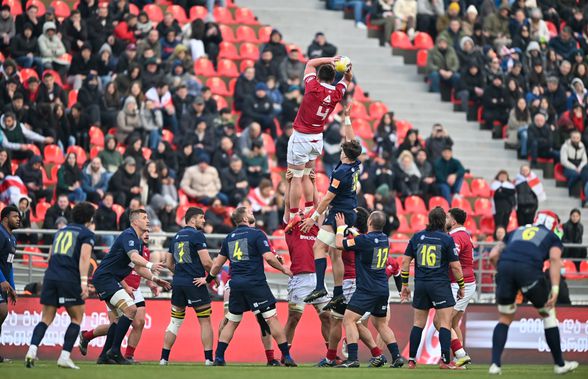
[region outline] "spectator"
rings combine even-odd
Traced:
[[[218,172],[214,167],[209,165],[210,159],[207,155],[199,155],[197,165],[191,166],[186,169],[180,183],[180,187],[190,200],[201,203],[205,205],[209,205],[215,197],[219,197],[225,205],[228,199],[220,192],[221,188],[221,183]]]
[[[417,129],[410,129],[407,133],[403,142],[399,146],[397,152],[399,156],[403,151],[407,150],[411,152],[413,156],[417,154],[417,152],[423,148],[423,147],[419,139],[418,133],[419,133]]]
[[[464,34],[471,37],[474,33],[474,29],[475,25],[480,26],[478,15],[478,11],[475,6],[472,4],[467,7],[464,19],[462,23],[462,29]]]
[[[176,37],[177,35],[175,30],[171,29],[167,29],[164,35],[163,33],[164,38],[162,38],[160,43],[161,45],[161,52],[162,50],[161,57],[162,61],[166,61],[173,54],[175,49],[180,43]],[[160,25],[162,24],[158,24],[158,26]]]
[[[42,63],[40,58],[36,55],[37,49],[37,38],[33,34],[33,26],[28,22],[24,27],[23,31],[15,36],[11,41],[11,46],[12,56],[21,67],[30,68],[34,65],[39,65]]]
[[[223,206],[222,202],[218,198],[213,201],[211,205],[205,213],[206,222],[211,224],[213,228],[213,233],[217,233],[226,234],[230,233],[232,230],[229,212],[225,206]]]
[[[452,1],[447,8],[445,12],[438,17],[436,23],[436,29],[438,33],[440,33],[448,28],[449,24],[452,20],[456,20],[460,18],[460,14],[461,8],[459,2]]]
[[[269,176],[269,169],[268,158],[262,143],[257,141],[252,144],[251,152],[242,158],[247,172],[247,178],[250,186],[255,188],[260,184],[261,180]]]
[[[67,153],[64,164],[60,167],[57,173],[56,195],[65,194],[68,196],[69,201],[76,203],[82,202],[86,200],[86,193],[82,190],[83,174],[77,164],[77,155],[74,153]]]
[[[507,89],[503,86],[503,78],[499,75],[495,75],[491,80],[491,84],[484,89],[483,102],[484,111],[482,116],[485,123],[485,129],[492,129],[492,138],[497,139],[502,138],[502,127],[508,122],[508,110],[512,106],[509,102]]]
[[[163,162],[169,171],[171,176],[175,178],[178,171],[178,155],[176,151],[171,147],[170,143],[166,141],[160,140],[156,150],[154,150],[151,158],[159,162]]]
[[[265,84],[268,87],[267,96],[269,100],[272,104],[272,113],[274,118],[279,116],[282,111],[282,105],[284,101],[284,97],[279,87],[275,77],[269,76]]]
[[[395,156],[396,152],[396,144],[398,140],[397,132],[397,128],[393,112],[386,112],[381,118],[374,135],[375,149],[378,154],[384,151],[389,152],[391,156]]]
[[[550,33],[546,23],[543,19],[542,13],[540,8],[533,8],[529,13],[530,17],[529,21],[530,36],[533,40],[538,41],[548,42],[550,39]]]
[[[86,19],[82,19],[81,13],[77,8],[71,11],[70,17],[65,19],[62,25],[63,27],[62,39],[68,51],[79,52],[88,39],[88,31],[86,23]]]
[[[507,45],[511,43],[511,37],[509,29],[510,17],[510,9],[508,5],[504,3],[500,5],[498,12],[492,13],[484,19],[483,30],[484,35],[497,47]]]
[[[279,67],[273,57],[272,51],[268,47],[268,49],[263,50],[258,61],[256,61],[254,66],[255,70],[255,80],[259,82],[266,82],[269,76],[278,77],[280,72]]]
[[[255,67],[247,67],[244,71],[239,77],[236,82],[234,93],[234,98],[233,98],[235,110],[242,111],[242,107],[244,102],[246,98],[250,96],[254,96],[257,82],[255,78]]]
[[[180,228],[176,222],[176,216],[177,202],[171,197],[167,195],[163,197],[163,206],[156,210],[157,217],[161,223],[161,227],[163,231],[170,232],[176,232],[180,230]]]
[[[273,29],[270,34],[269,42],[265,44],[261,50],[271,49],[273,57],[276,62],[281,63],[285,59],[288,54],[285,45],[282,41],[282,35],[277,29]]]
[[[124,159],[121,165],[111,178],[109,182],[109,186],[108,191],[112,193],[114,198],[114,202],[125,207],[129,205],[130,200],[134,197],[139,196],[141,191],[140,184],[140,175],[137,171],[137,167],[135,159],[129,156]]]
[[[114,231],[118,230],[118,217],[116,213],[112,208],[114,202],[112,193],[105,193],[103,198],[98,207],[94,216],[94,222],[97,231]],[[100,245],[107,246],[111,246],[114,241],[114,235],[99,235]]]
[[[582,80],[578,78],[574,78],[571,83],[572,91],[571,95],[567,98],[567,109],[571,110],[573,106],[577,103],[585,110],[588,103],[588,92],[586,89]]]
[[[63,77],[69,65],[67,61],[63,57],[67,52],[63,43],[56,30],[56,24],[53,22],[45,22],[43,26],[43,34],[38,38],[37,43],[42,62],[45,68],[56,70]]]
[[[302,79],[303,73],[305,68],[305,64],[300,60],[301,51],[295,47],[289,51],[287,58],[283,60],[280,66],[280,75],[282,83],[284,83],[294,79],[299,83]]]
[[[43,24],[42,17],[39,17],[38,12],[38,6],[32,3],[26,7],[26,13],[22,14],[16,16],[15,21],[15,33],[22,33],[24,29],[26,24],[32,25],[33,31],[33,37],[38,38],[43,32]]]
[[[230,166],[221,171],[222,193],[228,197],[228,201],[227,204],[231,206],[235,206],[241,202],[247,196],[249,189],[249,185],[246,172],[243,168],[243,161],[236,155],[231,157]]]
[[[42,83],[39,87],[36,100],[37,104],[47,103],[53,105],[57,103],[67,104],[67,95],[63,89],[59,85],[55,83],[56,79],[53,74],[53,73],[49,71],[44,71],[42,78]]]
[[[244,102],[242,108],[242,114],[240,120],[241,127],[244,128],[254,122],[258,123],[261,127],[262,131],[270,131],[273,138],[277,139],[277,133],[273,115],[273,106],[267,95],[269,88],[265,83],[257,83],[255,90],[255,95],[247,97]]]
[[[222,170],[229,167],[231,159],[236,154],[235,152],[233,143],[231,139],[227,137],[222,137],[218,146],[219,147],[215,149],[212,161],[212,165],[222,174]]]
[[[415,163],[413,155],[408,151],[402,151],[394,166],[395,189],[401,198],[402,199],[408,196],[418,195],[422,194],[420,185],[421,173]]]
[[[7,150],[1,147],[0,148],[0,181],[4,180],[5,177],[13,175],[12,163],[9,155]]]
[[[569,220],[563,224],[563,233],[562,242],[564,243],[583,244],[583,225],[581,222],[581,213],[579,209],[575,208],[571,210]],[[571,248],[564,248],[564,251],[562,255],[563,258],[569,258],[577,260],[573,262],[576,266],[578,273],[580,270],[581,260],[586,259],[587,255],[587,250],[583,247],[577,247]]]
[[[546,197],[541,181],[534,172],[532,172],[528,164],[523,164],[520,169],[520,171],[515,180],[515,186],[517,202],[517,217],[518,225],[525,225],[532,224],[540,201],[544,201]]]
[[[110,2],[108,8],[112,21],[120,24],[125,19],[125,15],[130,14],[129,3],[127,0],[117,0]]]
[[[493,192],[493,197],[492,199],[495,230],[499,227],[507,227],[509,223],[509,219],[513,209],[516,207],[515,186],[511,181],[506,170],[500,170],[495,177],[491,185],[491,189]]]
[[[459,43],[455,49],[458,55],[459,61],[459,65],[462,70],[461,73],[466,72],[467,69],[473,65],[477,67],[479,72],[481,67],[487,62],[482,53],[479,49],[475,48],[475,44],[472,38],[468,36],[464,36],[457,42]],[[448,34],[448,38],[450,37]]]
[[[137,25],[138,19],[137,15],[132,14],[128,13],[121,22],[116,25],[114,29],[114,36],[119,39],[123,41],[127,44],[136,43],[137,41],[137,37],[141,37],[141,31],[137,29]]]
[[[459,61],[456,53],[453,47],[449,45],[447,39],[442,36],[438,36],[436,45],[429,52],[427,63],[427,70],[430,83],[429,87],[429,91],[439,93],[442,85],[449,87],[449,92],[452,88],[456,88],[459,81],[459,76],[458,72],[459,68]]]
[[[577,47],[577,41],[573,38],[571,29],[569,26],[565,26],[561,31],[558,36],[554,38],[549,41],[549,47],[554,49],[557,55],[558,60],[567,60],[571,59],[573,54]]]
[[[205,49],[203,41],[204,35],[205,25],[203,19],[197,19],[185,24],[182,28],[183,44],[189,47],[191,54],[193,60],[195,61],[199,58],[205,55]]]
[[[528,148],[531,158],[531,163],[532,167],[536,167],[538,158],[552,159],[553,158],[559,158],[559,152],[554,149],[553,133],[552,126],[546,124],[546,118],[545,114],[538,112],[533,118],[533,122],[528,129]]]
[[[444,37],[447,41],[449,46],[452,46],[457,53],[461,50],[462,38],[466,37],[461,28],[461,21],[458,19],[451,19],[449,22],[449,26],[439,34],[440,37]]]
[[[140,132],[141,126],[141,121],[137,104],[135,97],[129,95],[124,102],[123,109],[118,112],[117,119],[116,139],[117,139],[119,143],[126,143],[130,135]]]
[[[216,67],[217,62],[217,58],[219,53],[219,46],[223,40],[221,32],[217,23],[209,22],[205,24],[205,32],[203,40],[205,47],[205,51],[207,55]]]
[[[484,93],[485,81],[484,77],[478,65],[474,63],[468,63],[465,70],[462,73],[460,82],[456,90],[457,92],[457,97],[461,102],[462,111],[466,112],[466,116],[468,120],[475,120],[477,117],[477,111],[482,102]],[[474,102],[470,107],[470,101]]]
[[[158,195],[162,197],[162,183],[159,177],[159,173],[158,171],[156,162],[149,160],[146,164],[142,171],[140,183],[141,191],[141,202],[144,204],[150,204],[153,198]]]
[[[248,198],[251,203],[251,207],[256,217],[258,227],[263,228],[269,235],[279,227],[278,211],[275,202],[275,192],[272,184],[269,179],[263,179],[256,188],[252,188],[248,194]]]
[[[588,173],[582,174],[588,162],[587,152],[585,147],[581,140],[581,133],[575,129],[571,134],[569,139],[566,140],[562,146],[560,152],[560,161],[564,168],[564,174],[567,180],[569,195],[572,196],[574,187],[581,181],[581,175],[587,175]]]
[[[307,55],[308,59],[320,58],[327,57],[333,57],[337,55],[337,47],[332,44],[328,42],[323,32],[316,32],[314,39],[309,46],[307,50]]]
[[[176,139],[183,138],[185,135],[189,140],[195,132],[196,128],[199,123],[203,121],[207,124],[209,121],[208,116],[206,116],[204,112],[205,106],[204,100],[201,96],[197,96],[194,100],[191,107],[187,109],[182,118],[180,123],[181,127],[181,133],[177,134]]]
[[[86,117],[90,125],[101,126],[100,109],[100,99],[101,95],[98,88],[99,86],[98,77],[94,74],[90,73],[84,80],[81,88],[78,94],[78,104],[82,106],[82,112]],[[82,146],[87,150],[89,150],[89,138],[87,138],[87,134],[88,130],[84,130],[84,137],[82,141],[77,141],[78,145]]]
[[[116,120],[117,116],[120,106],[120,101],[121,97],[118,91],[114,82],[110,81],[105,85],[104,90],[100,98],[100,112],[101,124],[104,129],[110,129],[116,126]]]
[[[574,131],[579,131],[582,135],[585,131],[586,116],[583,107],[577,103],[573,105],[571,110],[564,112],[558,120],[557,124],[556,133],[558,141],[565,141],[570,135]],[[586,143],[583,136],[584,145]]]
[[[197,157],[194,152],[193,145],[189,142],[184,142],[182,146],[182,150],[178,154],[178,170],[176,174],[176,178],[180,181],[186,169],[187,168],[197,164]]]
[[[175,183],[175,178],[171,174],[169,169],[166,164],[162,161],[157,161],[156,164],[158,174],[161,185],[161,195],[171,197],[176,203],[179,199],[177,189]]]
[[[26,164],[19,166],[16,172],[16,176],[20,177],[25,186],[27,187],[28,195],[31,199],[33,206],[36,206],[37,202],[42,199],[46,199],[46,201],[51,202],[53,195],[53,191],[45,188],[43,182],[43,176],[41,170],[44,170],[42,158],[37,155],[35,155],[30,158]]]
[[[420,172],[420,185],[421,191],[425,200],[428,201],[429,197],[435,194],[435,190],[434,185],[436,179],[432,164],[429,161],[426,153],[424,150],[420,150],[416,156],[415,163]]]
[[[254,141],[263,144],[263,139],[261,135],[261,125],[253,121],[248,127],[243,130],[239,139],[239,147],[240,155],[243,157],[250,155]]]
[[[361,29],[367,29],[365,22],[365,15],[367,12],[369,4],[368,5],[369,1],[361,0],[345,0],[345,9],[351,9],[353,12],[355,23],[356,28]]]
[[[406,32],[411,40],[414,36],[417,16],[417,0],[398,0],[394,2],[390,0],[383,1],[385,2],[379,1],[377,5],[382,6],[380,13],[386,21],[384,29],[385,31],[384,38],[388,41],[393,30],[398,30]],[[389,20],[392,15],[394,19],[393,24],[394,29],[387,30]],[[393,14],[390,16],[388,7],[392,5],[393,2]],[[373,18],[370,23],[375,24]]]
[[[444,129],[443,125],[437,123],[433,125],[431,135],[425,140],[426,152],[428,157],[430,161],[435,161],[441,157],[443,149],[446,147],[453,147],[453,141],[449,135],[446,129]]]
[[[139,114],[139,116],[142,128],[143,134],[142,140],[144,141],[143,145],[148,145],[150,149],[155,150],[161,138],[161,135],[164,123],[163,118],[165,111],[157,107],[151,99],[147,99],[142,105]]]
[[[277,140],[275,144],[276,146],[276,152],[277,166],[281,168],[287,168],[287,150],[288,142],[290,137],[293,133],[293,128],[292,123],[286,123],[283,128],[283,132],[281,136]]]
[[[527,155],[528,128],[531,122],[530,112],[525,99],[520,97],[516,102],[515,106],[510,111],[507,126],[507,139],[505,143],[506,147],[517,149],[519,153],[518,156],[524,159]]]
[[[323,134],[323,155],[322,160],[325,172],[327,176],[331,175],[340,160],[342,136],[343,131],[339,122],[335,121],[327,124],[327,127]]]
[[[131,197],[129,204],[127,208],[121,215],[119,219],[119,230],[124,230],[130,227],[130,223],[129,216],[131,211],[138,209],[140,209],[143,205],[138,197],[133,197],[132,199]]]
[[[72,222],[72,209],[69,202],[67,194],[62,194],[57,196],[57,200],[52,206],[48,208],[43,221],[42,229],[55,229],[57,219],[61,217],[65,218],[68,222]]]
[[[186,138],[194,143],[195,150],[196,154],[205,153],[208,157],[212,157],[216,150],[217,146],[215,138],[214,131],[212,127],[208,127],[205,121],[200,121],[197,125],[195,130],[193,136],[187,136]]]
[[[282,104],[282,110],[279,116],[281,126],[289,123],[293,123],[300,107],[303,97],[301,93],[301,87],[293,85],[288,87],[284,96],[284,100]]]
[[[452,154],[452,148],[447,146],[442,150],[442,157],[436,160],[434,164],[434,169],[436,177],[436,186],[441,195],[451,204],[452,196],[460,193],[464,175],[465,174],[465,170],[460,161],[454,158]]]
[[[396,202],[394,194],[390,189],[387,184],[382,184],[376,189],[374,197],[374,209],[380,211],[384,212],[387,216],[387,221],[383,231],[388,235],[394,230],[398,229],[399,223],[396,211]]]
[[[161,55],[162,51],[159,32],[155,29],[153,29],[148,33],[147,37],[137,42],[137,53],[139,57],[143,57],[146,50],[152,50],[153,54],[152,56],[155,60],[156,65],[157,64],[162,62]]]
[[[81,46],[80,52],[74,55],[68,72],[68,82],[75,90],[79,90],[81,88],[83,80],[93,71],[97,71],[97,60],[92,58],[92,50],[89,44],[87,43]]]
[[[158,31],[160,36],[166,36],[169,31],[173,31],[176,35],[180,35],[182,31],[180,26],[178,22],[174,17],[172,13],[166,12],[164,15],[163,21],[157,24],[156,30]]]
[[[87,200],[95,204],[99,204],[107,192],[110,175],[103,166],[100,158],[95,156],[86,167],[83,173],[82,188],[87,196]]]
[[[117,171],[123,160],[122,156],[119,151],[116,150],[116,146],[117,144],[114,136],[108,134],[105,136],[104,149],[99,153],[98,157],[100,158],[103,165],[108,173],[112,174]]]
[[[53,137],[45,137],[34,132],[17,121],[13,112],[5,112],[0,118],[0,146],[12,152],[10,156],[14,159],[22,160],[30,158],[34,153],[28,149],[27,144],[30,142],[42,143],[49,144],[54,142]]]
[[[417,9],[416,30],[427,33],[432,37],[435,38],[437,34],[437,18],[445,13],[444,4],[444,0],[417,0]]]

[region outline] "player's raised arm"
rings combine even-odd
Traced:
[[[322,58],[318,58],[312,59],[308,61],[305,67],[304,76],[307,76],[308,74],[312,74],[317,72],[317,68],[322,65],[327,64],[333,64],[335,61],[337,57],[326,57]]]
[[[344,113],[344,134],[345,142],[347,142],[355,140],[356,138],[353,128],[350,116],[351,111],[352,107],[352,103],[351,102],[345,106]]]

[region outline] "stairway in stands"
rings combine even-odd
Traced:
[[[466,122],[464,113],[454,113],[452,103],[442,103],[438,94],[428,93],[426,84],[414,65],[405,65],[401,56],[392,56],[390,47],[380,47],[377,39],[367,39],[365,30],[356,29],[352,20],[343,20],[343,12],[327,11],[324,7],[324,2],[316,0],[246,0],[238,3],[252,9],[262,24],[270,24],[282,32],[286,41],[299,45],[305,49],[318,31],[324,32],[328,40],[338,47],[338,54],[349,56],[352,60],[355,75],[357,80],[372,99],[384,102],[395,114],[395,118],[409,121],[424,139],[429,135],[433,123],[440,122],[446,127],[454,141],[454,154],[475,177],[483,177],[490,183],[499,169],[507,169],[512,178],[515,177],[522,162],[517,160],[515,151],[504,149],[502,140],[492,140],[489,131],[480,131],[476,122]],[[544,179],[541,170],[534,170],[542,179],[548,200],[540,204],[540,209],[548,208],[557,212],[563,220],[567,220],[571,208],[579,206],[579,200],[568,197],[567,188],[556,188],[554,179]],[[583,221],[586,226],[588,220],[588,212],[584,212]]]

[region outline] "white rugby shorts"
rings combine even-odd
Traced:
[[[457,293],[460,286],[456,283],[451,283],[451,287],[454,298],[456,302],[454,309],[457,311],[465,311],[470,301],[472,300],[476,293],[476,285],[475,281],[470,283],[465,283],[464,290],[464,298],[457,300]]]
[[[316,134],[306,134],[298,132],[294,130],[288,141],[287,154],[287,163],[293,165],[303,165],[310,161],[316,160],[322,153],[323,149],[323,137],[322,133]]]
[[[145,301],[144,297],[141,290],[140,289],[136,289],[133,293],[134,299],[134,303],[137,304]]]
[[[305,305],[304,298],[310,294],[316,287],[316,273],[301,273],[303,274],[298,274],[289,279],[288,284],[288,301],[290,304],[301,305]],[[326,304],[330,300],[330,296],[327,295],[312,302],[309,304]]]

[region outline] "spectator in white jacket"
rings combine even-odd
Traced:
[[[58,71],[63,78],[67,70],[69,63],[64,57],[66,50],[61,38],[56,30],[56,24],[53,22],[45,22],[43,26],[43,34],[38,38],[37,42],[42,62],[46,68]]]
[[[546,23],[543,19],[542,13],[540,8],[533,8],[530,12],[530,31],[531,39],[538,42],[542,42],[547,43],[550,39],[550,35],[549,30]]]
[[[221,182],[217,169],[210,165],[210,159],[206,154],[202,154],[198,159],[198,163],[187,168],[184,173],[180,185],[181,190],[187,195],[190,200],[206,205],[210,205],[217,196],[226,205],[228,198],[224,194],[220,193],[221,187]]]
[[[564,174],[567,179],[568,189],[571,196],[572,190],[577,182],[581,181],[582,172],[588,161],[586,150],[584,145],[581,141],[581,133],[575,129],[570,135],[569,139],[565,141],[560,150],[560,161],[564,168]]]

